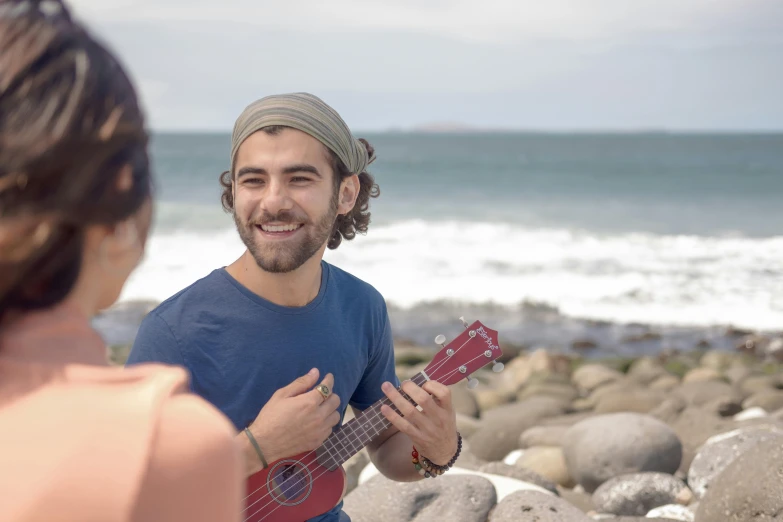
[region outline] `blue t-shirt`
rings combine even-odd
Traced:
[[[239,431],[251,424],[273,393],[314,368],[320,371],[319,382],[328,372],[334,375],[333,391],[340,397],[341,420],[348,404],[362,411],[384,397],[381,386],[385,380],[399,386],[395,371],[392,336],[385,300],[371,285],[322,260],[322,277],[318,296],[304,307],[284,307],[261,298],[242,285],[223,268],[218,269],[167,299],[144,318],[126,364],[160,362],[185,366],[191,373],[191,389],[222,411]],[[341,503],[329,512],[312,520],[321,522],[347,520]]]

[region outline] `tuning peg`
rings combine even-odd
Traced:
[[[446,340],[446,338],[444,335],[440,334],[435,337],[434,342],[438,345],[445,347],[444,344]]]
[[[501,372],[504,368],[504,364],[500,362],[496,361],[495,361],[493,365],[492,370],[493,372],[497,373]]]
[[[462,323],[465,329],[466,327],[466,330],[469,326],[464,317],[460,317],[459,319]]]
[[[469,389],[473,389],[477,387],[479,383],[479,381],[474,377],[470,377],[468,380],[467,386]]]

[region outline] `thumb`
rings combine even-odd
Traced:
[[[292,382],[290,384],[279,390],[281,398],[297,396],[310,390],[317,382],[319,375],[318,369],[314,368],[306,374],[297,378]]]

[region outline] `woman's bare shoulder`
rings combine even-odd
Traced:
[[[229,522],[241,520],[243,481],[241,455],[235,441],[235,432],[229,420],[213,406],[199,397],[190,393],[181,393],[171,396],[162,407],[150,454],[149,467],[140,493],[134,520],[157,520],[198,522],[219,520]]]

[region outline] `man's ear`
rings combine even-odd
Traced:
[[[354,174],[342,180],[340,188],[338,210],[338,214],[344,215],[352,211],[357,200],[360,189],[360,182],[358,176]]]

